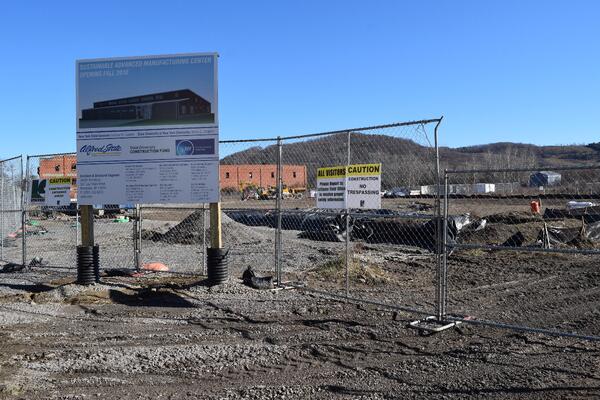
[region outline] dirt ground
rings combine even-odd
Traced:
[[[202,274],[202,218],[193,218],[180,225],[193,211],[186,210],[146,212],[143,260],[162,261],[172,267],[171,272],[132,277],[115,275],[116,268],[132,268],[131,224],[100,220],[96,226],[104,273],[99,284],[85,287],[75,284],[73,245],[78,227],[72,219],[39,220],[35,228],[46,232],[28,237],[28,259],[40,255],[51,264],[15,272],[0,272],[0,398],[49,399],[126,398],[137,399],[262,399],[515,398],[600,398],[600,341],[558,337],[464,323],[432,336],[407,326],[411,321],[433,313],[435,304],[436,256],[425,249],[389,243],[352,242],[348,276],[350,296],[371,302],[341,302],[314,292],[345,293],[345,244],[299,238],[298,231],[283,230],[283,279],[305,287],[257,291],[241,284],[242,271],[251,265],[261,274],[273,274],[274,229],[263,226],[247,226],[224,218],[224,240],[232,246],[230,283],[208,288]],[[551,254],[478,250],[455,250],[448,259],[448,314],[453,316],[596,336],[600,335],[600,273],[597,255]],[[465,243],[500,244],[517,231],[523,231],[528,244],[535,241],[542,222],[535,218],[518,224],[488,217],[499,208],[465,200],[455,203],[474,215],[487,216],[490,221],[487,227],[460,238]],[[502,213],[527,212],[527,202],[504,203]],[[20,240],[5,243],[4,255],[18,258]],[[396,209],[410,209],[412,204],[394,198]],[[421,310],[424,314],[408,314],[397,307]]]
[[[594,398],[600,396],[600,343],[503,330],[463,324],[439,334],[424,335],[406,325],[417,317],[378,306],[339,302],[299,289],[260,291],[243,286],[236,277],[227,285],[206,287],[200,277],[184,277],[165,274],[140,277],[103,277],[101,284],[88,287],[73,285],[73,275],[54,269],[35,268],[28,272],[2,273],[0,287],[0,393],[2,398],[61,399],[107,398],[156,399],[205,398],[209,399],[452,398]],[[452,312],[467,311],[481,317],[592,334],[600,332],[598,320],[600,292],[596,286],[599,276],[596,259],[563,256],[535,257],[531,255],[463,252],[451,256],[450,281],[453,290],[449,305]],[[397,305],[430,306],[428,288],[433,277],[428,256],[416,254],[371,268],[370,275],[351,273],[352,295]],[[342,290],[343,270],[331,263],[307,272],[302,278],[310,287]],[[362,249],[372,260],[377,258],[376,249]]]

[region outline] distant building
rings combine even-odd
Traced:
[[[459,195],[470,195],[475,194],[494,193],[496,190],[495,184],[491,183],[477,183],[473,184],[448,184],[448,194]],[[421,187],[421,191],[420,191],[422,195],[435,195],[438,189],[437,185],[426,185]],[[443,185],[440,185],[440,191],[441,191],[440,195],[443,195],[445,189]]]
[[[256,164],[228,165],[222,164],[220,167],[220,185],[221,189],[233,189],[240,190],[248,186],[254,186],[264,188],[274,187],[278,184],[276,180],[277,174],[277,166],[274,164]],[[282,165],[282,178],[283,184],[289,188],[307,188],[307,171],[305,165]]]
[[[555,186],[560,185],[561,181],[561,174],[551,171],[540,171],[530,175],[529,182],[529,187],[550,186]]]

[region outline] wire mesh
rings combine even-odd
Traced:
[[[26,264],[37,258],[46,267],[76,269],[76,247],[80,242],[80,224],[77,203],[77,162],[75,153],[58,154],[29,156],[26,165],[26,183],[28,190],[24,200],[26,231],[24,255]],[[96,205],[94,209],[95,219],[94,229],[95,243],[100,246],[100,269],[131,268],[134,264],[133,238],[134,234],[131,216],[131,205]],[[53,178],[70,178],[72,182],[69,196],[71,200],[69,205],[53,206],[32,202],[30,198],[33,181]]]
[[[25,239],[25,246],[24,253],[27,263],[34,259],[41,260],[45,266],[57,268],[76,268],[76,248],[78,237],[78,220],[76,203],[74,201],[76,197],[76,154],[58,154],[56,155],[32,156],[27,157],[25,176],[27,191],[24,203],[25,219],[27,235]],[[72,205],[60,206],[49,206],[35,203],[31,201],[31,189],[35,180],[51,179],[54,178],[68,178],[75,179],[70,195],[73,200]]]
[[[375,300],[433,310],[435,301],[436,249],[436,204],[434,195],[420,196],[420,185],[436,185],[437,179],[435,141],[432,129],[437,121],[431,121],[347,130],[282,140],[282,246],[281,265],[285,280],[300,280],[310,287],[338,295],[349,295],[371,301]],[[374,163],[381,163],[381,209],[369,210],[317,209],[317,168]]]
[[[448,217],[448,312],[510,324],[588,334],[597,333],[598,306],[600,302],[600,290],[595,269],[600,251],[600,166],[579,166],[574,167],[516,168],[459,171],[449,171],[446,185]]]
[[[23,234],[21,221],[22,215],[22,157],[18,157],[7,160],[0,161],[0,261],[16,263],[21,263],[22,239]]]
[[[141,230],[140,234],[141,242],[140,250],[142,266],[151,263],[160,263],[165,265],[170,272],[186,274],[205,275],[206,248],[208,244],[208,232],[209,228],[208,213],[208,208],[204,205],[192,207],[188,206],[172,206],[144,205],[140,207],[141,222],[140,226]]]
[[[230,275],[240,278],[244,270],[250,267],[260,275],[275,276],[275,245],[277,236],[276,221],[277,195],[277,169],[278,151],[277,140],[240,141],[225,141],[220,143],[220,153],[221,157],[220,168],[222,219],[222,234],[224,247],[229,249]]]

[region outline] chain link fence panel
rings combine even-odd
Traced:
[[[32,156],[28,156],[25,171],[25,182],[27,190],[24,205],[26,228],[28,233],[25,239],[24,257],[27,264],[34,259],[42,260],[44,265],[53,268],[76,269],[76,247],[79,241],[78,216],[76,202],[66,206],[49,206],[33,202],[31,198],[31,190],[36,181],[57,178],[70,178],[74,180],[69,196],[74,200],[76,199],[76,155],[72,153]]]
[[[447,227],[448,313],[452,315],[567,333],[575,332],[586,335],[598,334],[600,327],[597,322],[600,303],[597,264],[600,253],[600,166],[556,167],[549,168],[527,168],[476,170],[451,170],[446,175],[444,190],[447,201]]]
[[[170,272],[183,274],[206,275],[206,249],[209,244],[209,232],[208,209],[207,205],[192,206],[188,205],[177,206],[173,205],[143,205],[139,207],[140,225],[140,262],[141,266],[153,263],[160,263],[165,265]]]
[[[340,131],[282,139],[282,208],[281,217],[282,235],[281,270],[284,280],[299,280],[311,288],[339,296],[345,296],[433,313],[436,300],[436,274],[439,260],[436,216],[439,209],[434,195],[420,196],[420,185],[437,185],[437,166],[434,127],[440,120],[433,120]],[[367,210],[317,209],[317,168],[357,164],[376,164],[381,164],[381,209]]]
[[[221,141],[219,150],[221,157],[220,170],[222,219],[222,234],[224,247],[229,249],[230,276],[240,278],[245,270],[250,267],[259,275],[275,276],[276,272],[275,268],[277,233],[277,170],[279,149],[277,139],[266,139],[264,140],[234,141]]]
[[[22,173],[23,167],[22,156],[11,158],[11,159],[0,161],[0,261],[20,264],[22,261],[22,243],[23,239],[22,218]]]

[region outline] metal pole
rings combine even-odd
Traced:
[[[435,211],[436,230],[435,234],[436,246],[436,262],[437,266],[436,273],[436,317],[438,321],[442,321],[443,317],[442,301],[443,295],[442,290],[443,274],[442,255],[441,220],[441,203],[440,199],[441,195],[441,186],[440,161],[438,139],[438,129],[443,117],[441,117],[435,126],[434,131],[435,162],[436,174],[435,178],[436,180]]]
[[[202,267],[202,275],[206,276],[207,272],[207,261],[206,257],[207,257],[206,251],[207,253],[206,238],[206,228],[207,212],[206,203],[203,203],[203,216],[202,221],[203,225],[202,230],[203,228],[202,237],[203,242],[202,247],[203,247],[202,254],[202,260],[203,258]]]
[[[139,208],[139,212],[138,219],[139,217],[138,226],[138,242],[139,260],[138,267],[140,270],[143,264],[143,243],[142,239],[143,223],[143,208],[140,204]]]
[[[345,182],[345,194],[344,198],[345,202],[345,215],[346,219],[345,224],[346,234],[345,243],[346,247],[345,252],[346,252],[345,263],[345,294],[348,298],[350,291],[349,276],[350,258],[351,254],[350,237],[350,214],[347,201],[348,167],[351,161],[351,131],[348,131],[347,140],[347,163]]]
[[[141,247],[140,249],[141,243],[141,209],[139,204],[135,204],[135,214],[133,228],[134,255],[134,260],[136,272],[141,270]]]
[[[276,234],[275,253],[275,269],[277,285],[281,286],[282,282],[281,277],[281,273],[282,265],[281,267],[282,241],[282,192],[283,188],[282,169],[282,142],[280,137],[277,137],[277,144],[278,149],[277,156],[277,172],[276,170],[277,178],[276,202],[277,224]]]
[[[24,192],[26,192],[28,187],[29,167],[29,156],[27,157],[25,179],[23,177],[23,160],[22,155],[20,159],[20,164],[21,176],[20,183],[21,193],[20,206],[22,217],[21,216],[22,236],[22,265],[25,266],[27,258],[26,231],[26,220],[27,216],[25,206],[25,197]]]
[[[442,285],[440,306],[441,312],[441,319],[445,321],[447,313],[447,299],[448,295],[447,282],[447,271],[448,273],[447,263],[448,253],[447,246],[448,236],[447,238],[448,226],[448,191],[449,185],[447,172],[445,172],[444,177],[444,211],[443,220],[442,263],[442,279],[441,281]]]
[[[76,205],[76,217],[75,221],[76,227],[76,238],[75,243],[77,247],[79,244],[80,225],[79,218],[79,208],[77,204]]]
[[[4,236],[5,238],[4,229],[4,171],[4,162],[0,162],[0,260],[4,260],[4,256],[3,252],[4,248]]]

